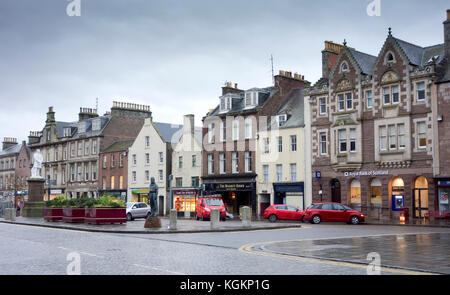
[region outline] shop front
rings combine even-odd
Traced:
[[[290,183],[273,183],[274,193],[274,204],[287,204],[299,207],[301,210],[305,209],[304,188],[304,182],[294,182]]]
[[[436,204],[435,216],[441,218],[450,218],[449,200],[450,192],[450,178],[446,179],[440,179],[436,180],[437,185],[437,189]]]
[[[99,196],[103,196],[103,195],[115,197],[116,198],[125,201],[127,200],[127,191],[122,189],[123,190],[99,190]]]
[[[132,197],[131,195],[129,200],[127,196],[127,202],[143,202],[147,204],[149,204],[148,196],[149,192],[149,188],[136,188],[138,189],[133,189],[131,190],[132,194]]]
[[[195,215],[196,205],[199,190],[195,188],[174,188],[172,192],[173,192],[173,206],[177,211],[179,216],[183,216],[188,218]]]
[[[252,215],[256,217],[256,187],[255,182],[241,182],[237,183],[213,183],[205,184],[206,192],[214,194],[218,194],[222,195],[223,201],[226,205],[227,212],[231,213],[235,216],[239,216],[241,207],[246,206],[252,208]]]

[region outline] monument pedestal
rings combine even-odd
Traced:
[[[144,228],[161,228],[161,221],[159,217],[150,217],[146,219],[145,223]]]
[[[44,208],[45,204],[43,200],[43,197],[45,193],[44,187],[45,179],[28,179],[28,201],[23,209],[22,214],[23,217],[44,217]]]

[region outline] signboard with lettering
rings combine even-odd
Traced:
[[[253,186],[252,183],[220,183],[215,185],[215,189],[218,191],[246,191],[253,190]]]
[[[389,171],[378,171],[372,170],[374,171],[362,171],[348,172],[344,172],[344,176],[346,177],[350,177],[369,176],[378,176],[389,175]]]

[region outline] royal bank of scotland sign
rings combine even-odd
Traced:
[[[369,171],[364,171],[348,172],[344,172],[344,176],[347,177],[351,177],[370,176],[378,176],[389,175],[389,171],[380,171],[373,170]]]

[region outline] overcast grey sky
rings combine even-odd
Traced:
[[[81,16],[68,16],[65,10],[70,0],[0,0],[0,137],[16,137],[20,141],[26,139],[30,130],[37,131],[43,128],[48,107],[54,106],[57,121],[76,121],[80,107],[95,107],[95,99],[99,97],[99,113],[103,114],[111,108],[113,100],[150,105],[156,122],[182,123],[183,114],[196,114],[196,124],[200,125],[202,116],[218,104],[221,88],[226,81],[237,83],[241,89],[271,86],[270,54],[274,54],[274,71],[285,70],[300,73],[313,83],[321,77],[321,53],[325,39],[342,43],[345,37],[350,47],[377,56],[391,26],[395,37],[423,46],[443,43],[443,27],[448,1],[381,0],[381,15],[369,17],[365,11],[370,0],[279,0],[275,1],[251,0],[121,0],[81,0]]]

